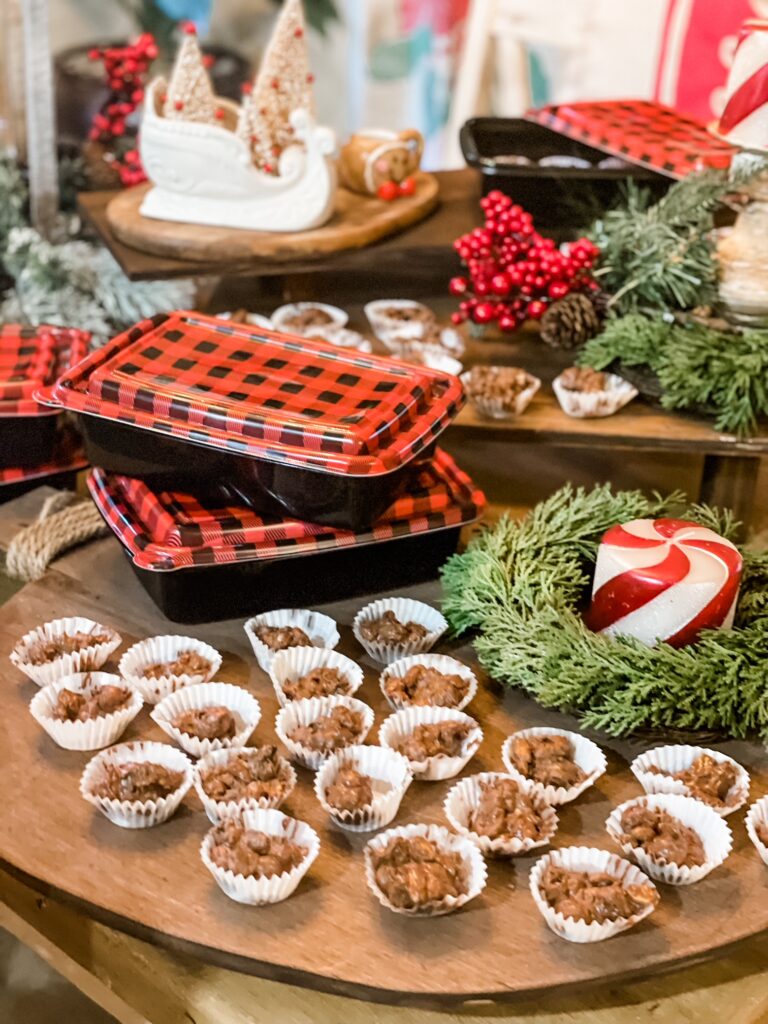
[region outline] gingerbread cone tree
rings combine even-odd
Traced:
[[[186,31],[185,36],[177,54],[168,85],[163,107],[163,115],[168,118],[205,123],[215,123],[217,104],[209,76],[204,65],[203,56],[192,25]]]
[[[237,133],[250,147],[254,164],[263,172],[276,174],[280,155],[286,147],[295,141],[289,115],[299,107],[314,114],[313,79],[309,66],[304,15],[301,0],[287,0],[280,15],[251,89],[244,97],[238,122]]]

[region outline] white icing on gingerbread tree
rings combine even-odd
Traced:
[[[281,153],[289,145],[296,141],[290,121],[291,113],[300,108],[314,114],[313,77],[310,71],[306,37],[306,28],[301,0],[287,0],[279,17],[250,92],[243,97],[236,132],[250,146],[253,162],[257,168],[267,173],[276,174]]]
[[[216,123],[217,105],[211,82],[203,61],[203,56],[196,36],[193,29],[187,31],[177,53],[163,104],[163,115],[167,118],[204,123]]]

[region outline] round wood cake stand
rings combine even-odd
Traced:
[[[192,954],[215,965],[318,990],[380,1002],[444,1008],[543,996],[606,983],[614,986],[709,958],[768,928],[767,872],[745,834],[742,811],[727,819],[734,832],[734,849],[726,863],[697,885],[686,888],[661,887],[661,905],[648,921],[606,943],[578,946],[559,939],[546,928],[528,892],[528,873],[537,856],[490,862],[487,890],[460,912],[436,919],[407,919],[383,909],[366,888],[361,851],[366,838],[339,832],[328,823],[312,793],[312,774],[299,768],[299,783],[285,810],[311,823],[321,837],[321,853],[294,895],[282,904],[260,908],[237,905],[222,894],[200,860],[199,847],[209,825],[193,790],[170,822],[146,831],[125,831],[111,824],[80,797],[77,782],[90,755],[58,749],[26,710],[36,687],[8,665],[7,656],[16,638],[35,625],[61,614],[84,614],[119,628],[126,644],[155,633],[186,631],[162,619],[132,576],[116,543],[110,538],[65,559],[67,576],[55,571],[38,583],[27,586],[5,607],[0,629],[0,655],[7,667],[3,708],[5,766],[0,861],[41,891],[71,902],[98,920],[168,948]],[[627,765],[641,747],[599,737],[608,757],[608,773],[576,802],[562,809],[554,845],[587,844],[613,849],[603,827],[611,807],[641,792]],[[469,710],[481,721],[486,737],[465,773],[501,768],[500,743],[511,731],[535,724],[573,727],[572,720],[542,710],[520,694],[504,695],[485,678]],[[216,645],[225,656],[219,678],[246,686],[262,703],[263,716],[251,743],[276,742],[273,725],[277,705],[268,678],[257,668],[239,621],[194,628],[194,634]],[[348,626],[363,600],[327,606],[341,624],[341,651],[361,660],[367,675],[359,696],[374,706],[378,725],[388,713],[378,687],[378,669],[362,658]],[[395,822],[445,822],[441,806],[451,782],[412,784]],[[768,789],[764,752],[758,744],[730,743],[721,746],[751,771],[753,800]],[[144,709],[123,738],[166,740]],[[437,584],[411,589],[410,594],[436,602]],[[471,663],[469,647],[451,651]]]
[[[345,250],[361,248],[402,230],[425,218],[438,205],[438,180],[426,171],[416,174],[416,190],[413,196],[400,197],[388,203],[373,196],[354,193],[342,187],[337,188],[334,214],[327,223],[315,229],[293,233],[267,232],[189,224],[142,217],[139,211],[144,195],[152,185],[147,183],[121,192],[108,204],[106,216],[114,235],[123,243],[136,249],[159,256],[202,262],[268,258],[281,262],[301,261]]]

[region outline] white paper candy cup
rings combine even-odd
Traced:
[[[482,854],[475,845],[463,836],[454,835],[442,826],[430,824],[411,824],[387,830],[371,839],[364,849],[365,867],[367,884],[382,906],[396,913],[412,917],[429,917],[445,915],[458,909],[480,894],[485,887],[487,879],[487,870]],[[411,838],[419,836],[435,842],[442,850],[459,853],[463,859],[467,875],[467,891],[457,897],[449,896],[440,901],[434,901],[415,908],[402,908],[394,906],[379,887],[376,881],[373,855],[381,851],[396,837]]]
[[[194,787],[203,804],[206,814],[213,825],[217,824],[225,818],[239,815],[246,811],[275,808],[279,807],[290,795],[296,786],[297,778],[294,769],[285,758],[280,757],[280,777],[285,781],[280,795],[272,798],[247,798],[234,801],[218,801],[209,796],[203,785],[203,775],[211,768],[225,764],[232,758],[241,754],[252,754],[256,748],[246,747],[228,747],[209,753],[198,762],[194,770]]]
[[[748,800],[750,781],[749,776],[745,769],[731,758],[720,752],[706,748],[689,745],[669,745],[655,748],[637,756],[629,767],[647,794],[666,793],[695,797],[683,782],[672,777],[676,773],[688,769],[700,755],[706,754],[719,762],[729,762],[734,765],[738,773],[737,781],[727,795],[725,807],[712,806],[714,811],[724,817],[741,808]],[[652,766],[658,768],[660,772],[649,771]]]
[[[140,693],[118,675],[98,671],[73,674],[39,690],[31,700],[29,708],[32,715],[58,746],[65,749],[85,751],[96,750],[109,746],[116,742],[141,709],[143,702]],[[65,688],[80,693],[89,693],[98,688],[107,685],[123,688],[131,692],[131,699],[124,707],[114,712],[84,721],[62,721],[52,717],[59,692]]]
[[[349,687],[345,695],[353,697],[364,681],[363,670],[353,661],[335,650],[316,647],[295,647],[274,653],[269,672],[278,701],[282,707],[291,702],[282,689],[286,683],[296,681],[315,669],[325,667],[335,669],[348,680]]]
[[[257,906],[281,902],[293,893],[319,853],[320,841],[316,832],[306,823],[290,817],[275,809],[246,810],[241,817],[246,828],[291,840],[307,850],[307,854],[298,866],[280,875],[266,877],[242,876],[217,866],[211,859],[211,850],[213,846],[213,829],[206,834],[200,849],[202,860],[223,892],[230,898],[242,904]]]
[[[80,793],[113,823],[123,828],[148,828],[162,823],[174,814],[192,784],[193,774],[192,763],[184,753],[168,744],[156,742],[130,742],[111,747],[92,758],[85,767],[80,783]],[[122,764],[127,762],[149,762],[163,765],[169,769],[183,773],[183,780],[179,788],[168,796],[157,800],[139,801],[122,801],[99,796],[93,791],[103,777],[106,763]]]
[[[357,698],[341,696],[333,696],[304,699],[290,702],[278,712],[275,722],[275,729],[279,738],[288,750],[292,759],[313,771],[317,771],[333,752],[315,751],[291,739],[291,734],[297,727],[307,725],[329,714],[336,706],[344,706],[363,715],[363,728],[361,734],[355,739],[355,745],[363,744],[374,722],[374,712],[369,706]]]
[[[245,622],[244,627],[259,665],[265,672],[269,673],[272,660],[277,652],[273,651],[257,637],[256,630],[262,625],[271,627],[291,626],[304,630],[314,647],[333,649],[338,645],[340,639],[336,623],[328,616],[321,613],[305,609],[280,609],[254,616]]]
[[[18,641],[10,655],[11,662],[40,687],[47,686],[67,676],[100,669],[123,640],[115,630],[84,617],[69,617],[51,621],[28,632]],[[38,643],[52,641],[66,635],[78,633],[104,634],[109,637],[108,641],[92,645],[79,651],[63,654],[53,660],[37,665],[29,661],[30,652]]]
[[[120,674],[139,690],[147,703],[156,704],[183,687],[206,682],[217,674],[222,662],[221,656],[215,648],[195,638],[173,635],[161,635],[144,640],[135,644],[122,656],[119,667]],[[210,662],[210,669],[204,673],[187,673],[176,675],[166,675],[155,678],[146,677],[142,673],[144,669],[156,664],[171,663],[184,652],[194,652]]]
[[[313,328],[307,332],[308,336],[313,338],[317,337],[327,341],[341,348],[352,349],[368,354],[372,352],[372,343],[360,333],[345,327],[340,327],[334,324],[326,326]]]
[[[309,301],[283,305],[275,309],[270,317],[274,330],[301,336],[317,333],[318,327],[327,328],[333,326],[343,329],[348,321],[348,314],[338,307],[320,302]],[[328,323],[300,329],[287,323],[294,317],[305,311],[319,309],[326,313],[331,319]]]
[[[469,688],[466,695],[460,703],[454,707],[458,710],[462,710],[469,705],[477,693],[478,683],[475,673],[466,665],[455,659],[448,656],[428,653],[414,655],[402,658],[392,663],[385,668],[380,677],[380,688],[389,705],[395,710],[417,705],[403,702],[392,697],[386,692],[386,683],[391,678],[404,676],[410,668],[416,665],[422,665],[446,675],[457,675],[468,682]]]
[[[357,640],[372,659],[388,665],[406,656],[428,652],[448,629],[448,624],[442,613],[422,602],[408,598],[391,597],[377,600],[363,607],[357,614],[353,622],[353,632]],[[361,633],[361,626],[365,622],[381,618],[386,611],[392,611],[399,622],[405,624],[413,622],[421,625],[428,631],[423,638],[406,643],[388,644],[364,639]]]
[[[638,395],[637,389],[627,381],[615,374],[606,374],[607,387],[601,391],[586,392],[571,390],[564,386],[561,374],[552,381],[553,390],[564,413],[575,418],[597,418],[613,415]]]
[[[449,822],[456,831],[470,840],[486,855],[503,856],[514,856],[548,844],[556,833],[558,826],[558,819],[555,811],[541,796],[524,783],[514,780],[523,792],[531,796],[535,807],[540,811],[543,835],[540,840],[523,839],[515,837],[502,837],[492,838],[475,833],[469,826],[470,813],[478,806],[482,793],[482,784],[510,777],[503,773],[485,772],[460,780],[449,792],[444,803],[444,811]]]
[[[399,743],[413,732],[417,726],[450,721],[462,722],[470,726],[470,731],[463,745],[462,755],[453,757],[439,755],[427,758],[421,762],[409,761],[410,768],[415,778],[422,781],[439,781],[455,777],[467,765],[482,743],[483,733],[478,723],[466,713],[453,709],[421,706],[402,709],[389,716],[381,725],[379,731],[379,741],[382,746],[397,750]]]
[[[632,927],[651,914],[655,908],[655,904],[649,904],[632,916],[611,921],[587,923],[583,920],[566,917],[548,904],[540,890],[540,882],[544,871],[550,862],[567,870],[584,871],[591,873],[606,873],[620,880],[625,886],[643,884],[655,888],[649,877],[628,860],[605,851],[593,848],[575,846],[550,851],[537,861],[530,872],[530,890],[536,904],[549,928],[560,937],[576,943],[588,943],[602,941]]]
[[[461,374],[461,379],[470,402],[475,408],[480,416],[491,419],[508,419],[522,415],[541,386],[541,380],[531,374],[527,374],[529,381],[528,386],[518,393],[514,399],[514,405],[510,407],[503,399],[496,399],[477,397],[471,393],[471,371]]]
[[[377,830],[390,824],[396,815],[402,799],[412,780],[408,762],[401,754],[383,747],[354,745],[331,755],[320,768],[315,778],[315,793],[323,809],[340,828],[353,832],[364,832]],[[363,809],[352,811],[339,810],[328,803],[325,792],[335,779],[340,769],[350,764],[372,780],[373,799],[371,805]]]
[[[754,845],[764,863],[768,866],[768,846],[759,837],[757,833],[757,829],[759,825],[768,825],[768,795],[764,797],[752,804],[745,818],[746,829],[750,839]]]
[[[551,805],[560,805],[573,801],[588,788],[606,771],[607,763],[604,753],[597,744],[580,734],[556,728],[536,727],[512,733],[505,741],[502,747],[502,760],[507,771],[515,780],[531,782],[535,790]],[[547,785],[528,779],[516,769],[511,759],[512,744],[515,739],[520,738],[551,735],[564,736],[571,742],[574,763],[585,773],[585,778],[579,783],[571,787],[559,787]]]
[[[698,882],[726,860],[732,847],[732,833],[724,819],[704,803],[685,796],[669,794],[654,794],[640,797],[627,801],[614,809],[606,821],[606,830],[621,848],[622,852],[633,860],[654,880],[673,885],[686,885]],[[702,839],[706,860],[703,865],[691,867],[669,863],[662,863],[650,857],[642,847],[636,847],[622,839],[621,819],[624,812],[635,805],[666,811],[682,824],[691,828]]]
[[[261,717],[260,705],[256,698],[242,687],[222,682],[208,682],[185,687],[170,694],[157,704],[149,715],[169,737],[193,757],[199,758],[222,748],[244,746],[256,727]],[[235,720],[235,735],[230,739],[201,739],[184,732],[173,725],[173,721],[181,712],[222,705],[232,713]]]
[[[384,342],[394,333],[404,337],[411,337],[419,339],[423,336],[426,330],[434,324],[435,317],[431,310],[423,304],[414,300],[406,299],[383,299],[369,302],[364,306],[365,313],[376,336]],[[407,321],[388,316],[386,310],[391,309],[409,309],[422,311],[430,316],[422,320]]]

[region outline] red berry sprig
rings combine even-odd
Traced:
[[[466,267],[469,275],[453,277],[449,283],[449,293],[461,298],[458,310],[452,314],[453,323],[459,324],[467,320],[479,325],[496,322],[503,332],[515,331],[528,319],[540,319],[549,304],[573,292],[597,291],[599,287],[591,274],[600,250],[588,239],[582,238],[558,248],[552,239],[541,236],[535,231],[532,216],[499,190],[493,190],[479,202],[485,215],[485,225],[457,238],[453,247]]]

